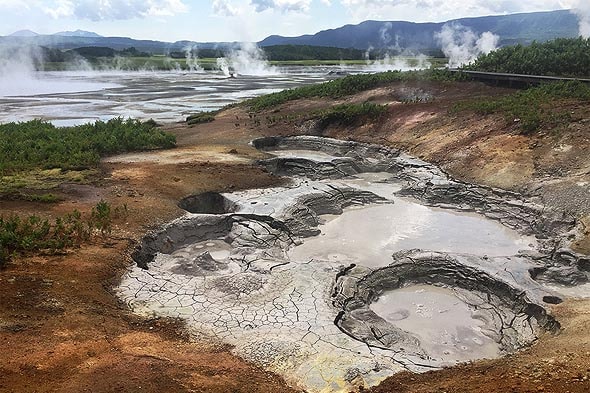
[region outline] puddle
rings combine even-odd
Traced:
[[[370,305],[371,310],[391,324],[409,333],[417,338],[425,352],[437,360],[444,359],[448,366],[456,363],[485,358],[497,358],[501,353],[499,344],[484,333],[486,328],[486,322],[479,318],[476,311],[457,296],[453,290],[446,288],[427,285],[415,285],[386,292]]]
[[[552,290],[561,295],[572,298],[583,299],[590,299],[590,283],[585,283],[587,284],[583,284],[575,286],[567,286],[555,284],[545,284],[546,287]]]
[[[231,246],[222,240],[210,240],[203,242],[194,243],[179,249],[170,254],[159,253],[153,263],[160,266],[159,267],[172,273],[188,276],[211,276],[223,273],[226,274],[232,271],[239,271],[239,267],[232,265],[229,259],[232,250]]]
[[[388,265],[391,261],[391,255],[398,251],[418,248],[446,252],[496,256],[505,256],[516,255],[519,250],[530,249],[530,244],[534,244],[534,239],[522,236],[498,223],[474,214],[462,213],[424,206],[401,198],[396,198],[393,204],[380,205],[348,209],[341,215],[322,216],[325,222],[319,226],[321,235],[311,238],[305,239],[302,245],[297,246],[290,250],[289,257],[294,261],[324,260],[346,264],[355,264],[370,267],[379,267]]]
[[[284,158],[309,159],[308,160],[324,162],[330,162],[338,157],[319,151],[303,150],[274,150],[268,152],[277,157]]]

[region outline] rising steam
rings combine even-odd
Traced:
[[[199,72],[203,71],[203,69],[198,63],[199,58],[198,55],[198,47],[195,45],[184,48],[185,49],[186,65],[189,71],[192,72]]]
[[[392,70],[405,71],[409,71],[430,68],[431,64],[428,60],[427,56],[422,54],[400,57],[402,56],[392,56],[386,53],[383,58],[374,61],[368,60],[366,70],[376,72],[394,71]]]
[[[453,23],[444,25],[441,31],[435,34],[435,38],[439,41],[442,50],[445,56],[449,58],[448,66],[454,68],[474,61],[479,55],[488,53],[497,48],[499,37],[491,32],[484,32],[479,36],[470,29],[459,24]]]
[[[579,29],[579,35],[585,38],[590,38],[590,2],[587,0],[577,0],[574,4],[571,11],[578,16]]]
[[[393,26],[391,22],[387,22],[379,29],[380,45],[385,51],[380,54],[381,59],[371,60],[371,52],[375,49],[370,46],[365,53],[365,57],[367,64],[367,71],[382,72],[392,70],[407,71],[430,68],[431,64],[428,60],[428,56],[421,54],[416,54],[401,47],[398,34],[392,35],[391,30]]]
[[[234,75],[249,75],[256,76],[275,75],[280,73],[277,68],[270,65],[266,58],[263,50],[253,43],[241,43],[239,48],[230,51],[226,56],[227,57],[217,59],[218,68],[227,76]]]
[[[22,91],[27,89],[36,83],[34,76],[35,71],[43,61],[41,53],[33,47],[18,47],[2,46],[0,49],[0,96],[4,96],[17,95]]]

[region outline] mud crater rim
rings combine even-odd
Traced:
[[[221,276],[198,291],[211,290],[213,284],[225,296],[236,296],[230,307],[253,296],[259,301],[265,292],[275,293],[271,303],[282,307],[261,319],[248,319],[248,305],[239,306],[238,316],[223,309],[224,299],[214,302],[224,317],[217,316],[212,327],[199,316],[190,316],[203,329],[234,345],[237,354],[271,369],[313,391],[320,391],[331,385],[349,388],[361,379],[361,385],[370,386],[401,369],[420,371],[445,365],[430,358],[413,339],[394,330],[368,307],[384,293],[415,284],[421,284],[464,289],[480,295],[479,303],[495,306],[503,316],[495,318],[496,328],[505,332],[497,339],[505,353],[519,349],[536,339],[537,330],[558,331],[559,324],[542,305],[561,303],[561,298],[535,281],[532,271],[544,271],[543,265],[557,265],[566,251],[550,255],[547,251],[556,249],[556,242],[552,238],[571,229],[573,223],[545,217],[542,207],[528,203],[514,193],[454,181],[436,167],[383,146],[315,137],[271,137],[254,140],[251,144],[262,151],[283,150],[307,150],[319,152],[302,159],[285,155],[260,161],[271,173],[298,179],[287,187],[222,194],[206,193],[190,196],[179,202],[179,206],[191,213],[146,236],[133,255],[139,267],[147,269],[158,253],[170,254],[186,245],[211,240],[222,240],[233,248],[227,260],[242,269],[232,273],[231,281]],[[330,265],[321,269],[313,264],[291,261],[285,253],[303,239],[317,234],[321,214],[340,214],[346,206],[387,203],[386,198],[371,192],[320,182],[327,179],[341,179],[368,172],[387,172],[404,183],[397,195],[415,198],[425,205],[481,214],[523,234],[544,234],[536,249],[523,254],[506,257],[493,257],[420,250],[407,250],[394,254],[391,264],[377,269],[352,263],[347,266]],[[290,322],[295,328],[276,339],[268,337],[272,354],[261,350],[240,326],[246,326],[249,330],[264,329],[267,317],[286,329]],[[144,274],[139,272],[130,276],[128,301],[132,308],[138,301],[132,280],[138,280],[140,287],[159,291],[150,283],[160,272]],[[274,285],[288,285],[280,278],[305,273],[301,286],[314,284],[312,295],[296,287],[278,296]],[[312,360],[320,347],[342,360],[341,370],[335,366],[328,372]],[[315,296],[320,296],[332,306],[320,310]],[[307,325],[294,348],[298,326],[302,321]],[[172,311],[183,313],[186,307],[180,299]],[[411,351],[398,351],[395,342],[397,338],[405,348],[410,343]],[[355,359],[357,373],[344,364],[350,359]],[[180,288],[177,293],[180,298],[186,297],[187,290]],[[567,277],[567,272],[558,271],[553,277]],[[315,315],[316,320],[302,320],[306,314]],[[359,343],[348,342],[341,348],[345,336]],[[330,325],[344,335],[339,338],[335,335]],[[170,284],[165,272],[163,290]],[[309,296],[315,300],[304,313],[302,306],[309,307]],[[295,306],[294,314],[288,314],[288,308]],[[326,372],[334,377],[328,383]],[[390,335],[383,343],[383,332]],[[381,365],[378,372],[374,365],[376,361]],[[288,302],[281,306],[281,296]],[[203,302],[210,303],[205,294]]]

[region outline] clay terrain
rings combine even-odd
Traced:
[[[569,239],[573,252],[590,254],[590,107],[566,101],[554,103],[548,110],[569,111],[571,121],[563,126],[523,135],[514,119],[452,110],[455,101],[509,94],[514,91],[473,82],[399,82],[338,101],[319,99],[294,101],[253,116],[243,105],[220,112],[214,122],[192,126],[181,123],[162,126],[177,136],[178,145],[175,149],[128,154],[104,159],[99,172],[89,185],[63,184],[56,191],[63,201],[53,204],[0,200],[0,212],[54,216],[76,209],[86,215],[101,198],[116,206],[127,206],[127,215],[116,218],[113,232],[60,255],[24,255],[16,258],[0,271],[0,392],[303,392],[303,388],[233,354],[231,347],[193,335],[181,319],[137,316],[114,294],[122,278],[135,263],[130,256],[145,234],[186,213],[177,205],[182,198],[206,192],[229,192],[282,185],[286,181],[257,163],[269,156],[250,145],[252,139],[275,136],[310,135],[377,144],[397,149],[435,165],[459,181],[516,192],[528,200],[548,207],[577,224]],[[561,329],[543,334],[531,345],[517,353],[494,360],[478,361],[418,374],[405,371],[389,377],[369,392],[590,392],[590,299],[567,299],[559,304],[548,306]],[[305,114],[336,104],[367,101],[389,105],[386,114],[376,121],[360,119],[354,124],[318,128]],[[419,93],[432,98],[422,102],[408,102],[407,97]]]

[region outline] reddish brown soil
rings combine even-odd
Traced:
[[[128,206],[128,215],[117,220],[112,236],[92,242],[62,255],[30,255],[17,258],[0,272],[0,341],[3,351],[0,357],[0,392],[296,392],[279,378],[231,355],[227,348],[189,340],[181,322],[165,319],[145,319],[134,316],[114,296],[110,290],[131,263],[129,252],[145,232],[183,213],[175,204],[186,195],[207,191],[226,191],[279,184],[280,180],[264,172],[251,161],[264,156],[246,144],[254,137],[266,135],[289,135],[310,132],[301,123],[310,111],[338,102],[311,100],[290,103],[271,114],[280,120],[266,125],[266,114],[258,114],[261,124],[256,124],[243,109],[235,108],[220,114],[214,122],[193,127],[178,124],[165,127],[178,136],[179,147],[172,156],[167,152],[122,157],[103,163],[101,177],[88,186],[66,185],[62,188],[63,202],[52,205],[15,201],[0,201],[0,212],[54,216],[75,208],[87,214],[101,197],[116,206]],[[340,101],[371,101],[390,104],[388,115],[376,122],[364,122],[348,127],[333,127],[313,132],[328,136],[381,143],[397,147],[441,166],[458,178],[531,193],[563,210],[574,211],[590,228],[590,202],[576,192],[576,183],[590,181],[589,128],[590,108],[569,103],[558,104],[573,113],[574,121],[566,127],[569,132],[546,130],[534,135],[522,135],[513,124],[500,117],[485,117],[470,113],[450,114],[448,110],[457,99],[503,94],[508,91],[474,83],[450,84],[411,84],[395,84]],[[564,327],[560,335],[545,335],[534,346],[513,356],[418,375],[404,373],[391,377],[372,392],[590,392],[590,301],[568,301],[552,309]],[[436,97],[430,103],[402,104],[398,101],[399,89],[419,87]],[[577,238],[577,250],[590,251],[589,233]]]

